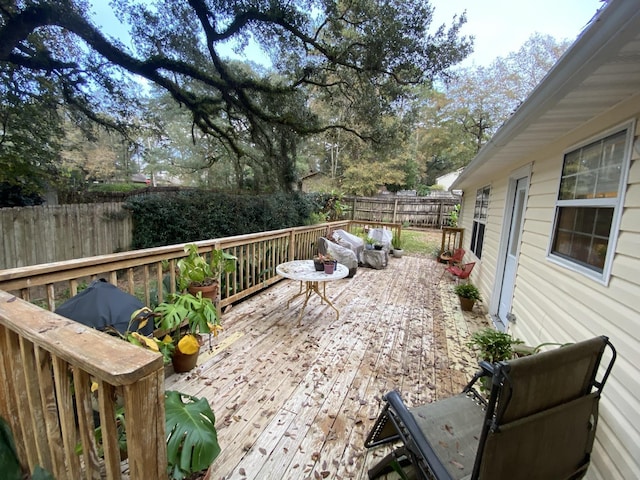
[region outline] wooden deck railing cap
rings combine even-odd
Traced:
[[[73,365],[77,365],[90,374],[115,386],[131,384],[162,368],[163,364],[161,355],[150,351],[51,312],[42,309],[0,290],[0,323],[35,344]]]

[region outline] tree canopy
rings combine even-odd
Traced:
[[[369,140],[377,139],[382,116],[391,114],[408,86],[432,81],[471,52],[471,40],[460,35],[465,16],[454,18],[450,27],[431,28],[432,8],[427,0],[239,0],[232,2],[225,0],[112,0],[113,10],[130,30],[132,48],[104,34],[91,19],[89,3],[85,0],[13,0],[0,4],[0,71],[5,91],[14,91],[16,81],[23,85],[18,94],[25,104],[48,93],[60,107],[123,133],[139,107],[137,93],[127,89],[133,76],[163,88],[180,105],[189,110],[193,126],[217,143],[221,155],[248,156],[262,175],[275,174],[276,184],[285,189],[292,184],[297,143],[300,136],[339,129]],[[223,53],[230,47],[240,52],[253,42],[269,57],[270,67],[261,69],[240,68]],[[358,123],[343,121],[345,117],[318,116],[311,107],[311,96],[329,104],[341,97],[358,118]]]

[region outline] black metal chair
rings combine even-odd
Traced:
[[[368,472],[371,479],[391,471],[394,464],[406,465],[410,463],[417,478],[436,479],[545,480],[582,478],[588,468],[597,425],[599,399],[616,357],[615,349],[606,337],[595,338],[533,355],[495,364],[481,362],[481,369],[460,395],[429,404],[407,408],[396,390],[386,394],[384,407],[365,442],[367,449],[397,441],[403,444],[384,458]],[[476,381],[487,376],[491,377],[491,389],[487,400],[476,390]],[[607,363],[598,381],[596,377],[603,354],[608,348]]]

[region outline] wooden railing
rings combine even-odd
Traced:
[[[102,277],[151,306],[164,300],[167,292],[175,292],[177,260],[185,255],[184,244],[168,246],[0,271],[0,383],[0,414],[7,419],[14,432],[20,457],[31,470],[38,464],[52,472],[57,479],[100,478],[101,473],[110,479],[120,478],[121,466],[118,445],[119,427],[116,421],[116,411],[122,403],[126,419],[126,436],[129,476],[132,480],[166,477],[166,452],[164,429],[164,371],[161,356],[54,314],[55,308],[80,290],[82,285]],[[316,240],[333,229],[344,229],[354,233],[365,226],[388,228],[401,235],[401,226],[397,224],[344,221],[196,242],[202,254],[219,248],[237,257],[237,270],[222,279],[220,307],[224,307],[271,285],[280,279],[275,271],[277,264],[296,259],[309,258],[317,251]],[[99,411],[103,446],[95,444],[93,411]],[[95,395],[90,388],[93,382],[99,386]]]
[[[49,312],[5,292],[0,292],[0,349],[2,356],[0,366],[0,414],[7,420],[13,431],[19,456],[32,473],[38,464],[59,479],[115,479],[121,477],[121,462],[115,411],[117,402],[121,400],[127,421],[126,437],[131,479],[156,478],[166,477],[166,456],[164,414],[164,370],[162,360],[158,355]],[[103,445],[97,445],[92,403],[99,413]],[[90,386],[94,381],[97,386],[97,406]]]

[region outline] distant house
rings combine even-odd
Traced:
[[[602,10],[528,98],[477,155],[451,187],[464,191],[460,221],[463,228],[468,261],[477,261],[471,280],[481,288],[486,305],[497,326],[534,345],[546,342],[574,342],[597,335],[608,335],[618,351],[618,359],[604,392],[594,452],[587,479],[640,479],[640,126],[640,0],[611,0]]]
[[[459,177],[463,170],[463,168],[461,168],[443,175],[436,178],[436,185],[442,186],[445,191],[448,191],[455,180]]]
[[[143,183],[149,185],[151,182],[149,178],[145,175],[140,173],[136,173],[131,175],[131,182],[136,183]]]
[[[318,172],[311,172],[301,177],[298,183],[298,189],[303,192],[307,193],[316,192],[328,192],[332,190],[333,186],[333,182],[330,177],[321,172],[317,171]]]

